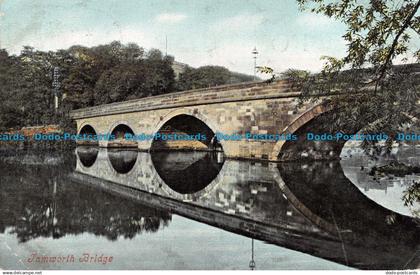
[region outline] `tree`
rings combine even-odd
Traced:
[[[220,66],[215,66],[209,65],[207,66],[203,66],[198,68],[194,68],[187,66],[184,72],[179,75],[179,79],[177,84],[178,90],[186,90],[204,88],[215,86],[245,82],[251,81],[255,80],[253,76],[229,71],[227,68]]]
[[[71,105],[71,109],[93,106],[95,102],[95,85],[103,73],[104,72],[120,64],[121,60],[128,57],[126,56],[122,56],[123,45],[119,42],[114,41],[109,44],[90,48],[79,46],[74,46],[69,48],[68,52],[73,61],[66,75],[63,80],[63,90],[66,94],[65,105]]]
[[[52,84],[52,73],[54,56],[54,52],[42,52],[26,46],[22,51],[18,58],[18,63],[19,73],[15,75],[20,80],[13,89],[15,94],[13,101],[17,104],[22,111],[22,119],[24,125],[44,125],[52,123],[54,119]]]
[[[195,68],[187,67],[184,72],[180,74],[178,84],[180,90],[185,90],[203,88],[207,88],[207,87],[220,85],[228,83],[230,76],[229,70],[224,67],[218,66],[203,66],[196,69]]]
[[[347,28],[343,36],[347,44],[347,52],[344,57],[338,58],[328,56],[323,57],[326,61],[324,68],[319,74],[296,73],[296,71],[288,71],[284,75],[290,77],[302,91],[301,101],[327,99],[334,110],[333,121],[327,121],[331,129],[338,129],[343,126],[348,128],[359,129],[364,133],[385,133],[389,137],[385,144],[386,151],[389,152],[398,132],[420,126],[420,92],[419,88],[420,56],[420,49],[410,49],[410,43],[414,39],[419,39],[420,31],[420,17],[419,13],[420,1],[416,0],[395,1],[377,0],[364,1],[360,0],[345,0],[335,1],[313,0],[297,0],[302,10],[310,9],[311,11],[343,22]],[[407,189],[404,198],[406,204],[410,204],[414,201],[420,201],[419,183],[417,182]],[[382,152],[382,146],[376,141],[363,141],[362,146],[366,152],[374,156]],[[418,64],[408,64],[414,61]],[[395,66],[396,61],[401,64]]]
[[[163,56],[159,50],[153,49],[148,52],[146,59],[136,58],[126,58],[126,56],[130,56],[132,52],[132,46],[129,54],[123,53],[123,57],[118,64],[102,72],[95,84],[94,93],[94,104],[97,105],[121,101],[166,93],[174,91],[174,73],[171,66],[173,61],[173,57]]]
[[[397,132],[403,130],[405,126],[418,122],[420,115],[418,101],[420,97],[420,92],[418,88],[419,78],[415,72],[420,70],[419,65],[411,65],[407,63],[420,61],[420,49],[410,49],[410,43],[413,38],[419,39],[420,27],[420,17],[418,13],[420,2],[412,0],[400,1],[373,0],[369,1],[355,0],[327,1],[321,0],[297,0],[301,9],[324,15],[343,22],[347,28],[343,37],[347,43],[347,52],[345,56],[340,58],[326,56],[322,58],[326,61],[323,70],[318,74],[295,74],[288,72],[284,75],[291,77],[302,91],[302,101],[311,100],[318,100],[328,98],[335,110],[339,110],[331,127],[365,125],[363,129],[364,133],[386,133],[389,137],[387,144],[389,149],[395,139]],[[362,147],[378,149],[376,142],[364,142]],[[402,64],[395,67],[397,61]]]
[[[102,73],[95,86],[94,99],[96,105],[98,105],[115,102],[122,101],[131,95],[136,95],[140,97],[147,96],[147,91],[142,90],[142,85],[145,81],[144,67],[140,65],[121,65],[112,68]]]
[[[133,43],[125,44],[115,41],[108,44],[91,47],[75,45],[67,49],[46,52],[37,50],[26,45],[19,56],[10,55],[4,50],[0,50],[0,128],[18,128],[24,126],[42,125],[59,122],[63,127],[71,126],[71,119],[65,114],[74,109],[144,97],[163,94],[177,91],[177,85],[172,67],[175,59],[171,56],[165,56],[157,49],[152,49],[146,52],[143,48]],[[194,73],[187,76],[182,83],[186,90],[192,87],[205,87],[249,80],[249,76],[230,72],[226,68],[214,66],[208,66],[197,69],[190,69]],[[59,67],[60,75],[59,79],[62,98],[60,106],[60,112],[63,116],[55,114],[52,82],[54,67]]]
[[[18,62],[16,58],[9,56],[5,50],[0,50],[0,116],[0,129],[5,129],[14,127],[22,124],[21,117],[21,111],[18,104],[10,104],[11,100],[15,99],[14,89],[17,85],[18,81],[17,76],[19,71],[18,66]]]
[[[148,83],[146,86],[149,91],[149,95],[156,95],[174,92],[175,90],[175,74],[172,65],[174,61],[174,57],[170,56],[163,56],[159,50],[150,50],[148,55],[144,62],[146,69],[146,78]],[[154,51],[153,56],[150,52]],[[160,53],[156,54],[156,51]]]

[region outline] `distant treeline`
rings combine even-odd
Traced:
[[[0,129],[18,128],[24,126],[40,125],[69,122],[65,115],[69,110],[79,108],[162,94],[184,90],[248,81],[253,80],[252,76],[235,73],[221,66],[206,66],[198,68],[185,67],[176,78],[173,68],[174,57],[163,55],[158,49],[152,49],[148,51],[136,44],[124,44],[115,41],[109,44],[92,47],[73,46],[66,50],[43,52],[30,47],[24,47],[20,55],[9,55],[6,50],[0,50]],[[53,72],[55,67],[59,67],[60,99],[60,115],[55,114],[54,107],[54,100],[52,84],[53,80]]]

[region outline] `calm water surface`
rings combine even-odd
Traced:
[[[374,162],[355,150],[344,151],[342,161],[302,163],[267,163],[227,160],[220,154],[212,153],[161,152],[150,154],[127,150],[114,150],[80,147],[74,152],[50,153],[2,152],[0,171],[0,269],[247,269],[255,263],[256,269],[387,269],[418,268],[420,264],[420,223],[414,214],[420,205],[405,206],[402,199],[404,193],[418,177],[413,175],[402,178],[388,178],[374,179],[367,174],[371,166],[391,161],[384,158]],[[419,149],[403,149],[393,156],[404,162],[419,165]],[[62,257],[60,262],[45,261],[45,257]]]

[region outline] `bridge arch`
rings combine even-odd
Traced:
[[[193,121],[195,125],[190,125],[193,123],[186,123],[186,125],[191,126],[190,130],[196,127],[200,128],[206,132],[211,132],[211,136],[206,136],[206,144],[208,147],[212,144],[209,143],[212,142],[218,128],[215,123],[213,123],[211,119],[196,109],[183,108],[181,109],[175,110],[168,113],[164,116],[160,118],[159,122],[154,125],[153,129],[153,133],[157,133],[163,129],[167,125],[177,119],[182,119],[182,118]],[[149,150],[153,150],[154,140],[149,142]],[[223,148],[223,141],[217,141],[219,145]]]
[[[92,133],[96,134],[96,131],[94,127],[90,124],[85,122],[86,123],[81,124],[77,133],[79,134],[88,133]]]
[[[80,127],[78,133],[78,135],[84,135],[82,134],[93,135],[91,136],[97,135],[97,133],[95,129],[91,124],[87,123],[83,123]],[[99,144],[98,140],[90,139],[86,140],[79,140],[77,141],[77,145],[84,145],[95,146],[99,145]]]
[[[129,141],[125,139],[124,135],[127,134],[135,135],[133,128],[129,122],[125,121],[116,121],[110,126],[108,131],[107,133],[114,136],[116,140],[106,140],[105,142],[105,146],[108,147],[136,147],[138,146],[136,141]]]
[[[272,160],[283,161],[310,160],[330,160],[339,159],[343,148],[347,140],[343,139],[337,140],[307,140],[307,133],[311,132],[316,135],[341,133],[345,135],[354,135],[366,127],[370,124],[375,122],[378,118],[369,118],[369,120],[359,119],[355,119],[345,122],[341,120],[336,121],[337,117],[342,111],[326,101],[310,109],[295,120],[287,127],[285,128],[284,133],[293,133],[297,135],[297,140],[291,141],[279,141],[276,145],[272,155]]]
[[[320,115],[327,112],[332,110],[331,106],[324,103],[321,103],[311,108],[292,121],[283,131],[282,133],[287,134],[293,134],[298,131],[301,127]],[[283,147],[286,142],[285,140],[281,140],[276,143],[274,147],[271,155],[270,160],[276,161]]]

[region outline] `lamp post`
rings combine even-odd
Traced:
[[[252,241],[251,256],[251,261],[249,262],[249,266],[250,270],[254,270],[256,268],[256,264],[254,258],[254,240],[252,237]]]
[[[53,81],[52,85],[54,89],[54,106],[55,112],[58,112],[59,102],[58,97],[60,86],[59,78],[60,76],[60,72],[59,67],[54,67],[53,74]]]
[[[256,76],[257,62],[256,63],[258,52],[255,46],[254,49],[252,51],[254,62],[254,81],[256,80]]]

